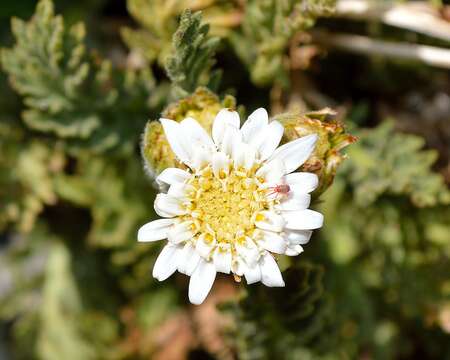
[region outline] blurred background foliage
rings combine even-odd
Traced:
[[[450,8],[445,2],[340,0],[151,0],[15,1],[3,0],[0,5],[1,74],[0,89],[0,359],[430,359],[450,359],[450,94]],[[314,131],[321,135],[320,145],[304,169],[317,172],[322,182],[314,202],[325,215],[325,224],[297,259],[279,259],[287,285],[282,289],[237,285],[227,278],[219,278],[206,302],[200,307],[190,306],[186,298],[187,279],[180,273],[161,285],[151,278],[151,269],[160,245],[137,245],[136,229],[153,217],[154,175],[174,162],[157,121],[161,113],[176,120],[193,115],[208,129],[215,114],[221,106],[237,108],[243,116],[262,105],[287,126],[284,141]],[[438,56],[420,57],[423,47]]]

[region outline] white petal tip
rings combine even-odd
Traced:
[[[193,294],[189,293],[188,296],[190,303],[192,303],[194,305],[200,305],[205,301],[206,297],[207,296],[201,297],[197,296],[197,294]]]
[[[253,280],[247,280],[246,278],[247,285],[250,285],[258,282],[261,280],[255,280],[251,279]]]
[[[305,140],[309,140],[310,142],[314,144],[316,143],[318,139],[318,135],[314,133],[315,134],[311,134],[304,136]]]
[[[189,300],[192,304],[197,305],[202,304],[209,293],[215,280],[216,274],[215,265],[211,262],[201,261],[192,275],[190,279],[188,294]]]

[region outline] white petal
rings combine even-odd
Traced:
[[[263,284],[270,287],[284,287],[285,285],[281,273],[275,260],[267,251],[263,256],[260,262],[261,275]]]
[[[193,149],[193,151],[191,165],[192,169],[199,170],[203,168],[211,163],[212,155],[213,152],[204,148],[200,147],[197,147]]]
[[[235,142],[233,150],[233,159],[235,168],[243,167],[248,170],[252,168],[255,162],[256,156],[256,150],[248,144],[241,142]]]
[[[301,245],[290,245],[286,248],[285,255],[290,256],[297,256],[304,251]]]
[[[195,247],[190,242],[185,244],[179,255],[178,268],[179,272],[190,276],[196,268],[200,260],[200,255],[196,251]]]
[[[307,244],[309,241],[311,237],[312,233],[312,231],[306,230],[296,230],[298,231],[290,230],[285,230],[285,235],[287,240],[289,244],[294,245],[300,245]]]
[[[216,276],[216,272],[215,268],[214,263],[201,260],[191,277],[189,285],[189,299],[191,303],[198,305],[203,302],[210,291],[214,282]]]
[[[191,148],[185,136],[182,132],[180,128],[180,124],[175,121],[168,119],[161,118],[160,121],[163,127],[165,135],[172,150],[179,159],[185,164],[189,164],[191,159]]]
[[[178,244],[185,241],[190,240],[194,235],[194,234],[191,227],[192,223],[191,221],[186,221],[181,223],[173,225],[169,232],[168,233],[168,239],[171,243]]]
[[[196,243],[196,250],[201,256],[205,258],[209,258],[210,255],[216,245],[216,240],[214,239],[213,241],[209,242],[205,241],[205,236],[202,234],[198,239]]]
[[[239,276],[243,276],[244,270],[247,266],[242,258],[238,256],[235,256],[232,262],[232,272],[235,274]]]
[[[235,128],[234,126],[226,125],[224,135],[221,143],[219,147],[219,150],[224,153],[228,155],[230,158],[233,157],[233,150],[236,146],[236,144],[238,144],[242,142],[242,136],[238,128]]]
[[[154,205],[154,209],[159,216],[166,217],[173,217],[186,214],[187,210],[182,207],[179,199],[170,195],[161,193],[156,196]]]
[[[221,272],[224,273],[229,274],[231,270],[232,257],[230,249],[228,249],[222,248],[218,246],[214,252],[213,257],[213,261],[217,272]]]
[[[239,115],[237,112],[226,109],[222,109],[216,116],[213,125],[212,129],[212,133],[213,139],[216,145],[219,146],[222,142],[225,132],[226,126],[232,126],[239,129],[240,123]]]
[[[268,115],[267,111],[263,108],[259,108],[252,113],[248,118],[241,128],[241,132],[243,136],[243,140],[247,143],[249,143],[254,139],[258,138],[258,135],[264,130],[268,123]]]
[[[138,231],[137,237],[139,242],[148,242],[160,240],[168,238],[168,233],[170,228],[174,222],[173,219],[159,219],[148,223],[142,226]]]
[[[218,178],[221,178],[221,173],[228,174],[229,170],[229,160],[226,154],[222,152],[217,152],[213,154],[212,159],[212,167],[214,175]]]
[[[211,151],[215,148],[214,144],[211,138],[201,125],[194,119],[189,117],[180,122],[180,126],[182,133],[187,139],[187,140],[193,144],[193,148],[198,146],[202,147]]]
[[[285,221],[283,217],[272,211],[263,211],[258,214],[260,214],[264,216],[264,220],[259,221],[255,221],[255,225],[259,228],[263,230],[267,230],[277,232],[283,231],[282,230],[285,224]]]
[[[249,266],[245,266],[244,269],[244,275],[247,282],[247,284],[252,284],[257,282],[261,280],[261,270],[259,264],[256,264],[251,267]]]
[[[246,239],[244,243],[238,242],[235,243],[235,247],[237,252],[244,260],[249,266],[254,266],[257,262],[260,256],[260,254],[257,246],[254,242],[250,237],[246,237]]]
[[[313,173],[303,172],[295,172],[285,176],[285,182],[290,186],[291,190],[295,192],[308,193],[316,189],[318,185],[318,179],[317,175]]]
[[[232,156],[233,164],[236,169],[244,165],[245,159],[245,147],[248,146],[248,145],[241,141],[237,141],[233,142]]]
[[[282,196],[284,195],[279,196],[280,202],[280,204],[276,205],[275,208],[278,209],[286,211],[299,210],[307,209],[310,204],[311,196],[308,194],[296,194],[294,193],[287,196]]]
[[[292,141],[279,147],[268,160],[268,164],[269,163],[275,160],[282,161],[285,167],[285,173],[288,174],[294,171],[302,165],[309,157],[314,149],[314,147],[318,138],[316,134],[312,134]]]
[[[177,260],[179,251],[179,247],[175,246],[170,243],[163,248],[156,261],[153,270],[153,277],[160,281],[163,281],[172,275],[176,271],[177,267]]]
[[[258,150],[260,160],[266,160],[272,155],[279,144],[283,135],[284,127],[277,121],[272,121],[269,125],[265,127],[264,131],[260,135],[256,142],[252,141],[252,145]]]
[[[195,190],[193,186],[188,184],[180,183],[175,183],[170,186],[168,191],[167,194],[175,198],[178,198],[179,200],[188,198]]]
[[[283,177],[286,172],[284,165],[281,161],[277,160],[273,160],[268,163],[265,163],[262,167],[257,170],[256,175],[258,177],[263,177],[270,186],[275,185],[280,183]]]
[[[159,185],[166,184],[171,185],[177,183],[183,183],[187,181],[191,176],[192,175],[188,172],[181,169],[175,168],[167,168],[160,173],[156,179],[156,181]]]
[[[257,243],[265,249],[273,253],[281,254],[285,254],[284,253],[287,247],[287,242],[280,234],[269,231],[262,231],[262,239]]]
[[[316,229],[322,227],[323,223],[323,216],[321,213],[308,209],[297,211],[291,211],[283,212],[282,215],[286,222],[285,227],[289,229],[296,230],[311,230]]]

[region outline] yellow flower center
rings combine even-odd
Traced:
[[[269,209],[273,201],[268,201],[264,190],[259,189],[260,181],[255,175],[255,169],[246,170],[242,169],[236,170],[232,169],[229,174],[222,173],[217,178],[209,166],[192,177],[188,183],[194,188],[189,197],[190,203],[190,215],[185,219],[193,222],[193,229],[198,234],[205,234],[205,242],[211,242],[215,239],[220,243],[231,243],[244,240],[246,236],[253,236],[255,228],[255,221],[261,221],[264,217],[260,212]]]

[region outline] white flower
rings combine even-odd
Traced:
[[[212,139],[196,120],[187,118],[179,123],[166,119],[160,119],[170,146],[176,155],[190,169],[167,168],[155,179],[168,192],[157,194],[154,206],[157,214],[163,218],[146,224],[139,229],[137,241],[146,242],[168,239],[154,266],[153,276],[160,281],[165,280],[177,270],[191,277],[189,285],[189,298],[192,303],[201,304],[211,289],[217,272],[232,273],[238,280],[243,275],[248,284],[260,281],[267,286],[274,287],[284,286],[284,282],[273,254],[298,255],[303,251],[302,246],[309,241],[312,230],[322,227],[323,217],[320,213],[308,209],[310,202],[310,193],[318,186],[318,180],[315,174],[303,172],[293,172],[307,160],[314,148],[317,139],[317,135],[308,135],[278,147],[284,131],[283,126],[277,121],[269,122],[268,115],[265,109],[261,108],[253,112],[241,128],[238,113],[223,108],[216,116],[212,130]]]

